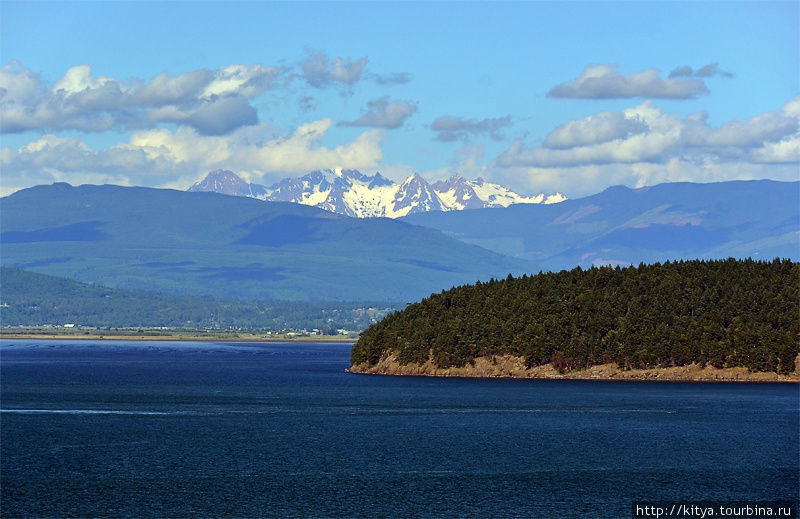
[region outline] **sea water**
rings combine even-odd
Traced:
[[[246,517],[454,516],[459,517],[630,517],[634,501],[797,501],[800,395],[797,385],[450,379],[348,375],[349,344],[65,341],[4,340],[0,343],[0,512],[4,517],[67,516],[167,517],[227,516]]]

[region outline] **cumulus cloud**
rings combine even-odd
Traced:
[[[538,145],[528,146],[518,140],[492,161],[489,176],[517,185],[521,182],[533,190],[561,189],[571,196],[591,194],[611,185],[620,184],[636,187],[670,181],[687,181],[702,182],[741,179],[767,178],[797,180],[800,161],[800,95],[785,104],[780,110],[761,114],[745,120],[734,119],[716,127],[709,126],[707,113],[694,114],[683,118],[664,112],[650,101],[618,113],[604,112],[566,123],[555,129]]]
[[[723,148],[738,148],[744,151],[771,142],[778,142],[798,130],[798,119],[779,112],[769,112],[759,115],[747,120],[734,119],[717,128],[711,128],[706,121],[708,115],[704,112],[688,118],[683,123],[682,133],[683,137],[683,143],[687,146],[718,149]]]
[[[408,117],[412,116],[417,110],[417,104],[412,102],[401,100],[389,101],[388,95],[386,96],[369,102],[366,109],[361,117],[354,121],[346,121],[338,124],[345,126],[357,126],[394,129],[400,127]]]
[[[502,130],[512,124],[511,116],[507,116],[496,118],[487,118],[480,120],[469,119],[453,116],[443,116],[438,118],[432,123],[431,128],[437,132],[436,139],[443,142],[459,141],[467,141],[476,136],[487,135],[492,139],[498,141],[504,138]]]
[[[335,86],[350,88],[360,81],[371,81],[383,86],[406,84],[412,80],[413,76],[407,72],[399,72],[384,74],[370,73],[366,70],[369,60],[366,56],[357,59],[340,57],[331,59],[323,51],[307,51],[307,57],[299,63],[300,73],[292,77],[299,77],[313,87],[319,89]]]
[[[338,57],[331,60],[323,52],[313,52],[301,64],[301,77],[310,85],[316,88],[323,88],[335,84],[351,86],[360,80],[368,61],[367,57],[356,59]]]
[[[704,66],[694,71],[691,66],[684,66],[678,67],[671,72],[668,77],[671,78],[692,78],[690,77],[701,78],[718,77],[731,78],[735,76],[731,73],[720,69],[718,63],[713,63]]]
[[[616,114],[605,112],[569,122],[555,129],[539,146],[527,147],[520,141],[513,143],[510,148],[498,156],[497,163],[502,166],[567,167],[591,164],[625,163],[663,163],[675,157],[698,161],[707,156],[722,159],[738,159],[754,161],[762,148],[793,139],[798,130],[799,119],[786,113],[794,106],[790,104],[779,112],[768,112],[746,120],[733,120],[717,128],[708,125],[706,113],[692,115],[682,119],[664,112],[650,101]]]
[[[791,164],[795,169],[795,175],[797,175],[797,164],[800,163],[800,128],[795,127],[795,132],[779,140],[774,139],[764,143],[760,148],[755,150],[753,154],[754,161],[766,164]],[[780,115],[800,121],[800,94],[782,106],[780,111]]]
[[[179,175],[186,170],[187,164],[177,164],[161,159],[148,157],[144,150],[114,146],[100,151],[92,150],[78,138],[64,138],[47,133],[39,139],[17,149],[7,148],[0,149],[0,169],[4,170],[0,182],[0,193],[5,195],[18,189],[33,185],[64,181],[77,185],[85,183],[100,184],[108,183],[122,185],[147,185],[145,176]]]
[[[647,125],[636,117],[628,117],[623,113],[602,112],[582,119],[570,121],[558,127],[548,134],[544,142],[545,147],[555,149],[570,148],[606,142],[618,139],[624,139],[634,134],[642,133],[647,130]]]
[[[258,113],[252,101],[266,92],[286,86],[291,79],[301,78],[316,89],[336,85],[349,88],[365,78],[381,85],[402,84],[412,80],[409,73],[366,74],[367,57],[356,59],[338,57],[330,60],[324,53],[316,52],[290,68],[260,65],[228,65],[213,70],[203,69],[172,75],[164,71],[149,80],[135,78],[126,80],[95,74],[89,65],[76,65],[66,70],[63,76],[52,82],[46,81],[16,60],[0,67],[0,133],[19,133],[29,131],[52,132],[75,130],[87,132],[122,131],[155,128],[164,123],[190,126],[203,135],[222,135],[241,127],[258,124]],[[402,113],[411,110],[412,102],[393,102],[388,108]],[[307,111],[314,108],[314,99],[306,95],[299,98],[300,109]],[[388,118],[384,124],[364,124],[379,127],[394,127]]]
[[[128,142],[99,150],[91,149],[78,138],[64,138],[49,134],[25,146],[15,149],[6,147],[0,150],[0,168],[4,172],[0,181],[0,191],[5,194],[30,185],[64,181],[72,183],[107,183],[186,188],[210,170],[220,168],[231,169],[251,179],[268,183],[288,175],[303,174],[315,169],[336,167],[368,169],[375,169],[382,161],[382,135],[380,130],[368,130],[349,142],[333,147],[322,146],[320,142],[332,125],[330,118],[303,124],[289,134],[274,136],[275,128],[263,124],[239,129],[226,136],[201,135],[194,128],[183,126],[174,131],[164,129],[136,131]]]
[[[485,175],[493,181],[510,187],[521,193],[562,192],[570,198],[575,198],[596,194],[611,186],[624,185],[633,188],[655,185],[666,182],[693,182],[697,183],[739,180],[771,179],[785,181],[797,181],[797,164],[780,163],[767,165],[756,163],[704,161],[697,162],[675,158],[661,164],[644,163],[626,164],[589,164],[569,168],[551,167],[528,167],[492,168]]]
[[[257,112],[247,99],[237,96],[217,98],[213,101],[188,108],[172,105],[158,108],[147,114],[147,120],[151,123],[143,126],[154,126],[160,122],[172,122],[193,127],[201,134],[208,135],[221,135],[242,126],[258,124]]]
[[[269,172],[294,173],[304,173],[314,169],[337,167],[372,167],[381,161],[381,132],[374,130],[365,132],[349,143],[331,148],[320,146],[319,142],[326,134],[333,123],[329,118],[300,125],[293,133],[264,140],[265,131],[254,131],[240,130],[229,137],[200,136],[193,130],[184,127],[173,133],[167,129],[136,132],[131,136],[130,143],[126,148],[143,150],[152,159],[162,158],[174,163],[188,162],[196,164],[200,171],[224,167],[243,172],[253,177],[260,177]]]
[[[681,99],[692,99],[709,92],[704,82],[698,79],[668,78],[659,77],[660,70],[654,68],[627,75],[620,73],[617,65],[587,65],[579,77],[569,82],[556,85],[548,93],[548,97],[561,98],[610,99],[643,97],[650,98]]]
[[[189,125],[202,134],[223,134],[241,126],[256,124],[257,114],[250,101],[272,87],[277,77],[283,73],[282,68],[259,65],[232,65],[213,70],[199,70],[172,76],[164,72],[147,82],[136,78],[127,82],[105,76],[94,76],[89,65],[77,65],[67,70],[62,77],[49,86],[41,78],[18,62],[13,61],[0,68],[0,133],[14,133],[32,130],[46,131],[75,130],[98,132],[121,128],[126,129],[149,128],[165,122]]]
[[[800,120],[800,93],[797,96],[783,105],[781,109],[781,113],[790,117],[799,118]]]

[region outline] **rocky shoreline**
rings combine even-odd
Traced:
[[[381,375],[477,378],[550,379],[655,381],[712,382],[777,382],[800,383],[800,375],[797,368],[800,358],[795,362],[796,368],[795,372],[789,375],[780,375],[774,372],[752,372],[743,367],[718,369],[710,366],[702,367],[698,364],[674,367],[624,370],[615,364],[607,364],[561,373],[549,364],[526,369],[524,358],[510,355],[485,357],[476,358],[473,365],[459,367],[439,368],[430,359],[423,364],[411,364],[401,365],[394,354],[383,355],[377,364],[371,365],[367,363],[352,366],[347,371],[351,373]]]

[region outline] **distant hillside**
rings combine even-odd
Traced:
[[[388,217],[393,218],[426,211],[452,211],[490,207],[506,207],[512,204],[547,204],[561,202],[566,198],[560,193],[548,195],[542,193],[532,196],[521,195],[503,186],[487,182],[481,178],[467,180],[456,174],[445,180],[429,183],[416,173],[398,184],[380,175],[366,175],[356,170],[338,169],[317,170],[299,178],[287,178],[269,187],[244,181],[230,170],[215,170],[190,187],[188,191],[211,192],[256,198],[261,200],[290,202],[314,206],[336,213],[359,218],[372,217]]]
[[[160,189],[58,184],[22,190],[0,200],[2,265],[119,288],[261,300],[364,301],[410,301],[454,285],[537,269],[531,262],[510,258],[453,239],[440,232],[388,219],[354,219],[293,203],[268,202],[213,193],[191,193]]]
[[[700,184],[686,183],[669,183],[638,189],[615,187],[596,195],[551,205],[517,205],[505,208],[445,213],[424,213],[404,217],[403,221],[438,229],[456,238],[501,253],[539,262],[544,268],[553,270],[570,269],[577,265],[626,265],[675,259],[745,257],[763,258],[784,257],[800,259],[800,182],[780,182],[763,180]]]
[[[81,283],[71,280],[0,267],[0,325],[5,326],[27,326],[72,324],[101,327],[161,327],[224,328],[309,329],[316,328],[335,333],[336,329],[361,330],[396,306],[386,302],[333,303],[319,303],[276,301],[247,301],[213,298],[202,296],[180,296],[148,292],[121,290]]]
[[[350,362],[364,372],[391,354],[402,364],[431,362],[435,367],[465,366],[480,358],[506,355],[522,357],[528,367],[549,364],[563,372],[613,362],[624,368],[684,366],[695,362],[721,368],[742,367],[761,372],[792,373],[800,348],[800,264],[786,260],[769,262],[729,260],[719,261],[693,261],[624,268],[605,267],[526,276],[455,288],[429,297],[387,317],[364,332],[353,348]]]

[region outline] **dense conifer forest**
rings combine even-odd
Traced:
[[[363,332],[353,349],[350,362],[375,364],[389,349],[397,355],[400,364],[423,363],[430,357],[438,367],[464,366],[478,357],[507,354],[524,357],[528,367],[550,363],[562,372],[615,361],[624,369],[679,366],[695,362],[720,368],[744,366],[753,371],[791,373],[800,347],[800,264],[778,259],[768,262],[729,259],[708,261],[679,261],[624,268],[604,267],[538,274],[457,287],[433,295],[383,319]]]
[[[198,295],[176,295],[153,292],[121,290],[16,269],[0,267],[0,323],[4,326],[29,326],[74,324],[95,327],[163,327],[267,329],[271,330],[316,328],[325,333],[336,334],[336,329],[360,330],[386,314],[393,305],[385,302],[337,302],[251,301],[217,298]]]

